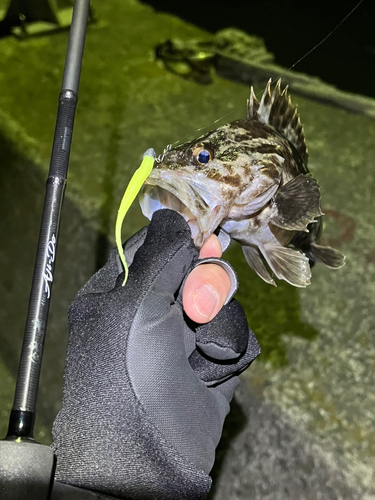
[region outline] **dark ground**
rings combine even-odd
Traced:
[[[344,90],[374,97],[375,93],[375,40],[373,28],[375,16],[375,1],[364,0],[344,22],[343,20],[359,3],[355,0],[319,0],[312,2],[296,0],[231,0],[229,9],[228,2],[207,0],[191,0],[183,2],[177,2],[173,0],[149,0],[145,2],[159,11],[171,13],[207,31],[214,32],[230,26],[238,28],[250,34],[257,35],[265,40],[268,50],[274,54],[278,64],[289,68],[318,44],[333,30],[332,35],[293,68],[298,71],[321,77],[324,81]]]

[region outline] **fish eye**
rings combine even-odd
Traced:
[[[193,155],[195,159],[196,159],[199,164],[203,165],[207,163],[212,160],[212,153],[207,149],[201,146],[194,148]]]

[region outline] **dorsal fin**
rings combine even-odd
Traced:
[[[297,108],[292,105],[290,97],[287,92],[288,86],[281,92],[281,80],[279,79],[276,84],[272,94],[271,93],[271,80],[270,78],[265,89],[260,102],[257,99],[252,86],[250,93],[250,98],[247,102],[247,119],[255,119],[267,125],[271,125],[288,139],[294,146],[300,154],[305,164],[307,164],[308,153],[303,130]]]

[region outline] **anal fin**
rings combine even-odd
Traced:
[[[264,281],[275,286],[276,286],[275,282],[270,275],[265,265],[259,252],[258,248],[248,245],[242,245],[243,253],[248,264]]]
[[[301,174],[291,180],[282,186],[277,193],[273,205],[273,213],[270,219],[271,223],[283,229],[308,232],[306,227],[309,223],[314,222],[314,218],[322,215],[320,207],[320,200],[321,196],[319,186],[316,180],[309,174]]]
[[[260,249],[270,267],[278,278],[286,281],[292,285],[298,287],[305,287],[310,284],[311,272],[308,258],[303,253],[291,248],[289,248],[278,245],[268,243],[260,246]]]

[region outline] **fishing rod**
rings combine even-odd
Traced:
[[[74,6],[57,115],[49,170],[46,186],[45,197],[27,316],[13,406],[10,415],[7,436],[0,444],[0,489],[7,499],[26,498],[18,495],[25,491],[23,482],[27,477],[28,467],[39,463],[46,470],[44,485],[49,492],[54,460],[49,447],[35,444],[33,436],[38,388],[51,295],[53,282],[61,212],[66,183],[73,128],[78,92],[90,0],[76,0]],[[13,491],[7,490],[7,483],[13,484]],[[33,498],[31,490],[27,487],[28,498]],[[39,489],[34,498],[43,498]],[[22,478],[18,477],[18,490],[17,483],[17,467]]]
[[[47,180],[45,198],[33,277],[18,376],[13,407],[11,413],[7,437],[33,438],[33,431],[39,378],[52,288],[61,211],[66,182],[74,119],[77,102],[78,90],[82,60],[89,4],[89,0],[76,0],[73,15],[69,41],[60,96],[49,171]]]

